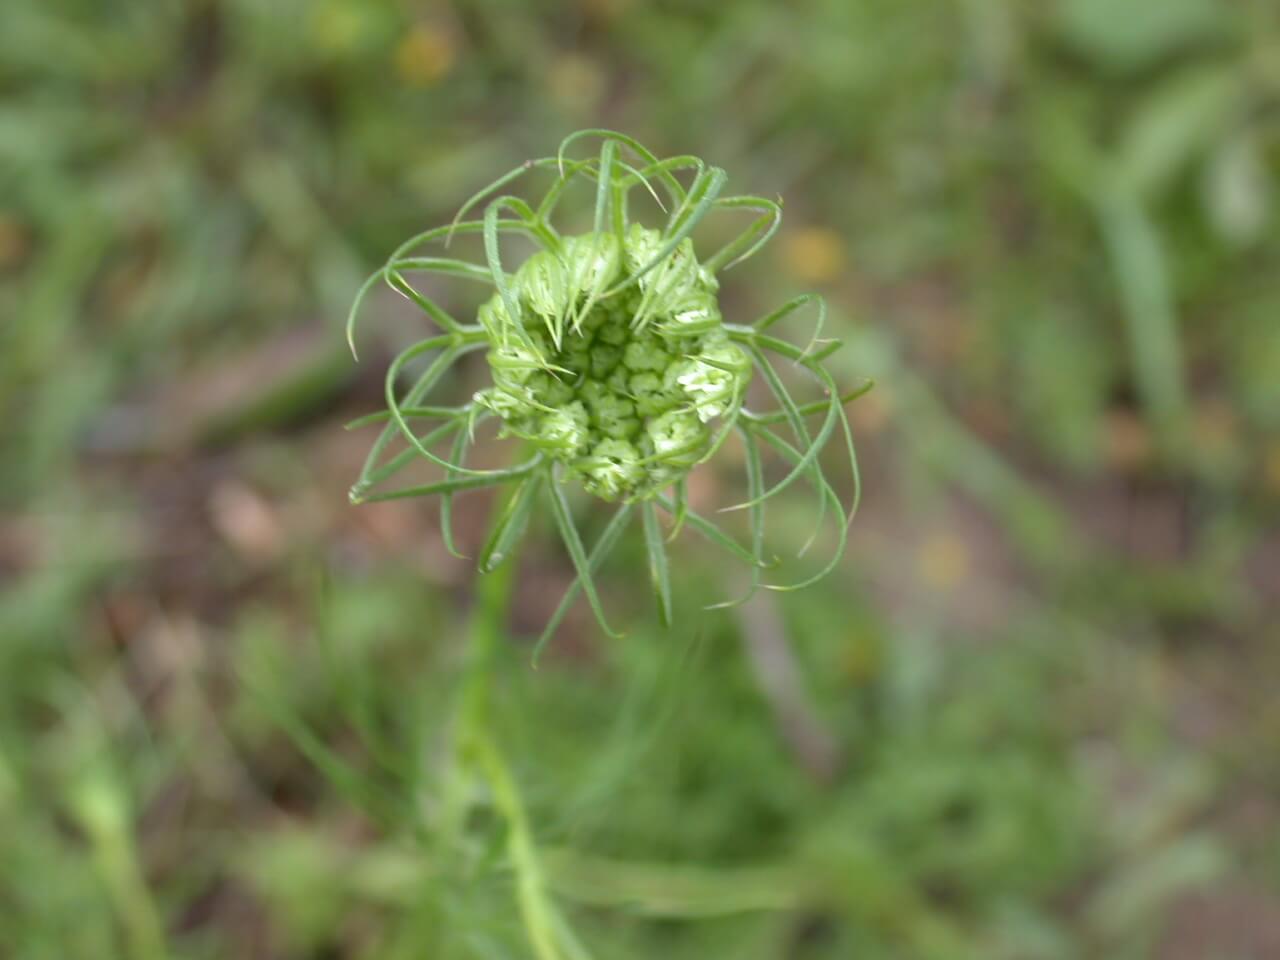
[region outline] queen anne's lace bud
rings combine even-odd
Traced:
[[[862,390],[842,394],[823,362],[840,344],[822,337],[826,308],[820,296],[800,295],[754,321],[725,325],[718,301],[718,274],[753,255],[773,234],[781,219],[781,204],[761,196],[723,196],[727,173],[689,155],[660,159],[629,136],[595,129],[567,136],[556,156],[533,159],[503,175],[465,202],[452,224],[427,230],[402,244],[361,288],[347,322],[350,343],[362,299],[382,280],[422,308],[439,331],[400,351],[385,373],[386,410],[359,421],[385,423],[350,494],[354,503],[438,494],[443,545],[456,555],[451,518],[454,495],[500,484],[512,487],[477,558],[486,573],[510,557],[538,502],[545,502],[578,576],[542,633],[546,642],[580,588],[602,627],[610,632],[592,572],[618,539],[629,518],[639,516],[660,616],[672,623],[672,591],[666,543],[688,526],[748,565],[749,589],[732,603],[748,598],[774,563],[765,545],[766,506],[778,493],[804,485],[818,498],[817,523],[830,518],[835,547],[822,568],[801,579],[767,585],[776,589],[797,589],[834,569],[845,549],[848,522],[858,501],[857,465],[845,404]],[[750,533],[745,543],[692,507],[685,477],[727,440],[739,444],[747,498],[724,509],[738,510]],[[460,322],[410,280],[420,272],[485,281],[496,292],[477,309],[476,324]],[[430,403],[432,392],[455,360],[485,348],[493,384],[458,406]],[[532,447],[505,466],[481,468],[466,461],[479,421],[490,415]],[[561,481],[571,477],[597,498],[620,502],[589,549],[578,532]],[[591,232],[567,237],[552,224],[561,198],[574,183],[588,185],[595,201]],[[848,509],[825,476],[820,456],[833,437],[843,437],[855,489]],[[755,215],[719,249],[695,256],[694,230],[705,217]],[[629,219],[629,198],[643,189],[663,209],[665,224],[655,230]],[[537,204],[500,191],[527,173],[556,177]],[[804,348],[788,339],[780,322],[808,305],[816,322]],[[504,265],[504,240],[513,233],[534,241],[537,249],[512,275]],[[423,459],[442,473],[424,484],[382,488],[398,472]],[[449,240],[464,233],[483,238],[483,266],[449,254]],[[777,406],[755,411],[742,406],[748,382],[757,371]],[[568,148],[594,137],[601,145],[595,157],[574,160]],[[817,387],[818,396],[803,403],[790,393],[798,377]],[[779,475],[766,481],[765,454],[781,460]],[[467,219],[483,203],[483,217]]]
[[[547,250],[528,259],[510,280],[507,299],[500,292],[480,308],[479,318],[490,339],[489,361],[494,385],[478,393],[475,400],[504,421],[508,432],[525,438],[580,479],[587,491],[610,501],[648,498],[689,472],[711,449],[713,419],[736,417],[751,370],[750,357],[726,336],[716,298],[717,281],[698,265],[690,240],[683,241],[632,284],[607,292],[662,252],[660,233],[633,224],[621,251],[613,235],[595,234],[566,238],[559,256]],[[514,323],[508,304],[521,313]]]

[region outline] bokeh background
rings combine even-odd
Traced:
[[[845,564],[822,585],[727,613],[699,609],[736,588],[720,556],[688,537],[674,550],[680,623],[661,631],[640,578],[644,548],[630,537],[601,573],[607,603],[628,637],[607,643],[586,611],[576,609],[535,671],[529,644],[573,575],[545,525],[526,547],[497,679],[496,726],[524,793],[549,884],[585,953],[600,958],[1270,958],[1280,956],[1280,200],[1280,8],[1271,0],[923,0],[440,2],[345,0],[7,0],[0,21],[0,956],[30,960],[205,958],[529,958],[498,823],[480,800],[465,850],[439,850],[429,831],[442,736],[451,719],[474,571],[445,552],[431,503],[348,506],[346,494],[371,437],[342,423],[377,407],[387,357],[428,327],[393,297],[372,300],[356,365],[340,331],[358,283],[405,235],[445,221],[472,190],[584,125],[624,129],[661,154],[696,153],[730,171],[732,190],[786,198],[784,228],[760,257],[726,277],[728,312],[744,320],[810,288],[830,298],[839,378],[878,386],[851,406],[867,491]],[[711,506],[739,494],[741,469],[730,452],[694,489]],[[474,550],[492,501],[483,494],[458,500],[459,539]],[[770,539],[785,553],[813,507],[799,495],[781,508]]]

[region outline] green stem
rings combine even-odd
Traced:
[[[480,734],[472,745],[477,761],[489,783],[496,806],[507,825],[507,852],[516,876],[517,899],[525,928],[536,956],[541,960],[561,960],[565,955],[558,944],[556,911],[549,896],[545,877],[518,787],[501,752],[491,737]]]
[[[475,604],[471,618],[461,713],[462,730],[468,735],[481,731],[486,726],[493,660],[505,632],[505,626],[510,608],[516,558],[511,557],[491,572],[478,577]]]
[[[159,911],[143,875],[122,793],[106,775],[102,774],[86,781],[75,798],[73,809],[90,842],[93,862],[105,884],[123,928],[133,960],[163,960],[167,955],[164,930]]]
[[[487,783],[496,809],[506,825],[506,849],[515,877],[517,903],[527,935],[537,960],[584,960],[585,954],[565,929],[552,901],[518,784],[491,730],[490,703],[495,658],[505,635],[517,562],[512,556],[491,572],[480,576],[470,623],[469,639],[455,740],[455,772],[446,794],[446,829],[461,829],[467,806],[465,786],[469,773],[478,773]]]

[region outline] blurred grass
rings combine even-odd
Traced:
[[[339,327],[362,274],[408,232],[445,221],[474,187],[581,126],[603,123],[727,168],[740,189],[786,196],[788,218],[769,256],[726,282],[727,308],[749,316],[816,283],[833,303],[845,380],[880,384],[852,407],[868,481],[851,557],[836,579],[780,603],[775,618],[840,762],[825,781],[798,758],[730,616],[697,610],[735,588],[692,538],[672,552],[678,627],[659,631],[634,580],[643,545],[630,542],[605,571],[610,601],[630,626],[624,643],[603,645],[586,618],[572,618],[536,672],[527,645],[571,574],[548,546],[525,559],[494,697],[496,733],[512,759],[554,894],[593,957],[1268,957],[1280,954],[1275,677],[1280,561],[1280,243],[1275,185],[1280,156],[1280,17],[1270,0],[955,0],[812,0],[799,4],[484,3],[15,0],[0,7],[0,769],[0,953],[26,957],[527,957],[499,820],[481,796],[458,849],[434,836],[472,572],[446,555],[428,510],[411,503],[349,509],[344,494],[366,442],[339,425],[378,404],[379,356],[421,325],[384,301],[384,340],[347,365]],[[770,535],[779,551],[801,545],[809,506],[798,501]],[[474,549],[488,504],[460,498],[458,530]],[[735,479],[700,475],[694,495],[722,503]]]

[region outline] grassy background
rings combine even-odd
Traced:
[[[386,298],[355,366],[340,330],[357,283],[406,234],[445,221],[471,190],[582,125],[622,128],[661,153],[696,153],[729,170],[733,190],[786,197],[784,229],[754,265],[727,275],[727,314],[749,318],[807,288],[825,292],[846,347],[835,361],[842,380],[880,384],[852,407],[868,489],[846,564],[821,586],[728,615],[698,608],[738,586],[717,556],[689,537],[674,551],[680,625],[662,632],[636,579],[644,551],[633,536],[604,569],[603,589],[627,640],[604,644],[588,613],[575,611],[536,672],[527,650],[572,573],[546,528],[527,547],[497,678],[496,733],[513,761],[552,888],[590,956],[609,958],[1259,958],[1280,956],[1280,714],[1275,697],[1280,603],[1280,12],[1272,0],[813,0],[370,3],[363,0],[8,0],[0,14],[0,955],[18,958],[527,958],[499,824],[482,799],[462,839],[444,843],[432,828],[474,574],[445,553],[429,503],[345,504],[369,435],[342,431],[344,420],[377,407],[385,359],[425,325]],[[694,485],[702,503],[725,503],[742,485],[731,456]],[[460,538],[474,549],[490,505],[484,495],[458,501]],[[800,499],[777,511],[774,544],[786,548],[811,507]]]

